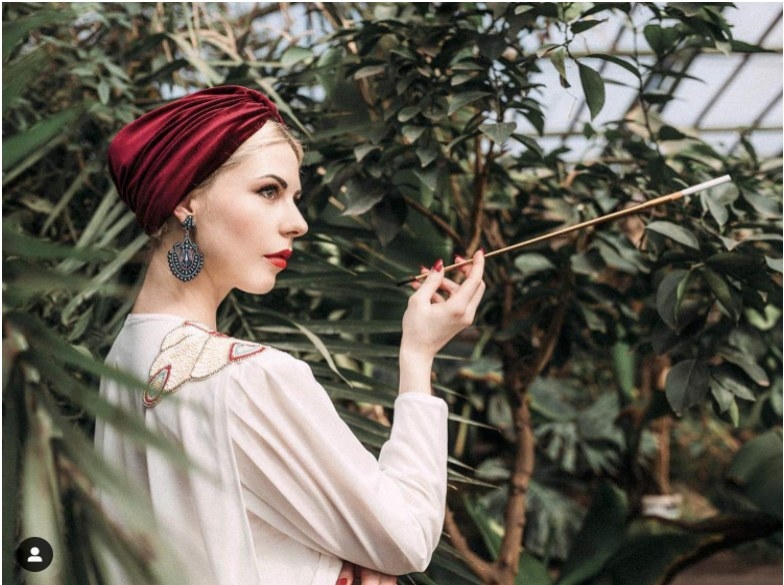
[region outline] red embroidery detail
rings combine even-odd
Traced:
[[[199,322],[187,321],[164,337],[160,353],[151,366],[157,368],[154,373],[149,376],[146,389],[143,396],[143,402],[146,407],[152,407],[159,403],[165,395],[176,391],[188,381],[205,379],[231,364],[261,353],[266,347],[255,343],[236,340],[225,334],[214,331]],[[176,360],[177,368],[172,367]],[[187,331],[193,328],[197,331]]]
[[[235,342],[230,345],[228,358],[230,362],[238,361],[262,352],[265,348],[256,344],[240,342]]]

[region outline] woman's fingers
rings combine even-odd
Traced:
[[[443,261],[439,259],[430,271],[425,268],[421,268],[421,273],[427,273],[427,277],[422,282],[416,281],[411,285],[416,291],[412,299],[414,301],[424,298],[430,302],[441,303],[445,301],[444,297],[436,293],[444,282]]]
[[[355,565],[344,560],[335,585],[351,585],[354,581],[354,573]]]
[[[450,299],[460,291],[463,291],[453,304],[462,303],[472,306],[474,311],[484,291],[484,285],[482,278],[484,267],[484,252],[478,251],[474,256],[473,263],[458,268],[467,278],[460,284],[443,276],[443,262],[439,260],[431,270],[421,266],[420,274],[428,274],[427,278],[422,281],[414,281],[411,285],[415,291],[426,290],[420,294],[425,297],[430,292],[430,301],[434,303],[443,303]],[[465,260],[459,255],[455,257],[458,263]],[[446,292],[446,296],[438,294],[438,290]]]
[[[397,577],[391,575],[383,574],[373,570],[365,568],[360,568],[359,572],[360,574],[360,585],[396,585],[397,581]]]
[[[463,304],[468,306],[472,301],[479,289],[484,289],[483,275],[484,267],[484,255],[482,251],[477,251],[473,257],[473,262],[467,277],[452,296],[450,300],[454,300],[456,304]]]

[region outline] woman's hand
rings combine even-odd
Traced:
[[[356,576],[359,580],[359,585],[396,585],[397,579],[395,576],[383,574],[363,567],[357,567],[351,563],[344,561],[336,583],[336,585],[352,585],[355,581]]]
[[[408,306],[403,318],[403,336],[401,344],[401,351],[410,349],[432,357],[457,334],[473,322],[476,310],[484,292],[485,285],[482,279],[484,268],[484,254],[480,250],[473,256],[473,263],[462,267],[461,271],[467,276],[463,283],[459,285],[455,282],[446,278],[443,271],[443,264],[439,261],[429,273],[426,279],[420,283],[415,282],[413,286],[418,289],[409,299]]]
[[[484,268],[484,253],[479,251],[473,256],[473,263],[460,269],[467,276],[461,285],[446,278],[443,271],[443,263],[437,263],[422,283],[413,283],[416,291],[410,298],[403,319],[402,327],[403,331],[400,349],[400,392],[415,391],[430,393],[430,374],[433,358],[454,336],[473,322],[477,308],[485,290],[485,285],[482,279]]]

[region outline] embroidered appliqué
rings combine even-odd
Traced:
[[[262,352],[266,348],[259,344],[238,340],[211,330],[199,323],[187,321],[173,330],[164,337],[159,354],[151,366],[146,389],[143,396],[143,402],[146,407],[152,407],[159,403],[166,394],[173,393],[188,381],[204,379],[218,372],[227,366]]]

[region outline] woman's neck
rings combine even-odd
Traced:
[[[142,285],[132,310],[133,313],[152,313],[169,314],[200,322],[214,329],[217,328],[216,317],[218,306],[227,293],[222,294],[215,291],[208,274],[202,273],[189,282],[181,282],[170,272],[164,250],[156,249],[153,254]]]

